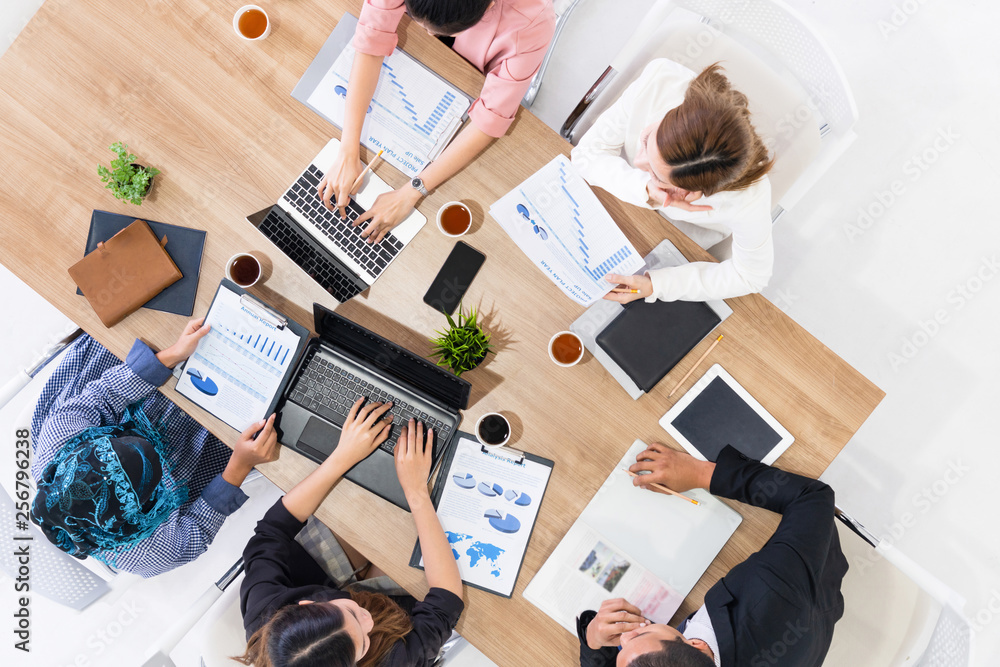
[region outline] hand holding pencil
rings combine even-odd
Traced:
[[[639,275],[627,276],[616,274],[607,274],[604,279],[608,282],[619,286],[606,295],[604,299],[618,302],[624,304],[639,299],[650,297],[653,291],[651,279],[646,275]]]
[[[633,484],[650,490],[656,485],[661,485],[676,495],[694,488],[709,489],[715,467],[714,463],[696,459],[689,454],[672,449],[660,443],[652,443],[636,457],[637,462],[628,469],[629,473],[634,473]]]

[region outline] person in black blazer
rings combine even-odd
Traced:
[[[834,625],[843,615],[844,605],[840,587],[848,568],[835,525],[833,489],[822,482],[776,469],[747,458],[731,447],[725,447],[715,463],[701,461],[656,442],[638,456],[632,472],[650,472],[632,480],[648,490],[655,481],[677,491],[706,487],[713,494],[783,514],[779,527],[762,549],[734,568],[707,592],[704,605],[676,628],[647,621],[640,610],[622,599],[606,601],[598,611],[585,611],[577,620],[581,667],[801,667],[821,666],[831,643]]]

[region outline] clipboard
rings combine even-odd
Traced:
[[[506,598],[512,597],[541,507],[554,465],[553,461],[528,453],[504,447],[488,449],[480,444],[472,434],[458,431],[441,462],[431,495],[433,506],[438,510],[444,493],[450,482],[454,488],[458,483],[453,477],[460,475],[453,470],[457,454],[463,446],[463,441],[471,441],[478,445],[478,454],[498,462],[508,462],[515,465],[532,464],[532,471],[545,473],[545,480],[536,498],[530,498],[527,505],[522,504],[527,493],[503,488],[496,482],[487,489],[500,492],[487,497],[479,487],[489,483],[467,475],[476,482],[472,488],[462,484],[458,493],[468,493],[468,498],[479,502],[481,507],[488,507],[487,512],[500,506],[502,516],[492,521],[486,518],[483,535],[493,535],[498,542],[506,538],[502,534],[510,529],[509,525],[502,528],[493,528],[493,524],[502,525],[501,521],[509,521],[512,514],[503,510],[514,510],[517,516],[524,518],[531,503],[535,504],[531,514],[531,525],[522,525],[517,532],[526,531],[517,540],[523,540],[523,547],[517,557],[516,568],[512,570],[513,557],[492,559],[478,551],[475,556],[465,549],[473,550],[485,540],[477,540],[475,536],[465,535],[466,539],[457,542],[449,539],[459,564],[464,584]],[[494,588],[467,579],[468,570],[463,565],[481,563],[490,573],[486,577],[496,576],[497,583],[510,584]],[[420,563],[422,554],[418,540],[413,550],[409,564],[412,568],[423,569]],[[441,520],[447,536],[450,532],[446,517]],[[490,574],[504,568],[503,576]],[[498,548],[488,542],[485,546]]]
[[[206,315],[206,322],[214,325],[208,335],[200,341],[194,352],[173,374],[178,377],[176,391],[241,432],[253,423],[273,413],[291,378],[295,365],[309,338],[308,330],[250,294],[228,279],[222,279]]]

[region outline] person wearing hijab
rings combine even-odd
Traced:
[[[189,322],[175,344],[157,353],[140,340],[134,343],[124,363],[86,334],[72,344],[43,390],[31,421],[32,473],[38,485],[30,516],[50,541],[76,558],[94,557],[115,569],[150,577],[192,561],[205,551],[226,519],[247,500],[240,486],[254,465],[278,459],[279,448],[272,418],[251,424],[231,450],[157,390],[171,376],[171,368],[192,355],[199,340],[211,332],[201,319]]]

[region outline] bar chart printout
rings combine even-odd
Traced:
[[[179,392],[241,432],[255,421],[263,418],[283,379],[293,363],[299,339],[289,328],[281,328],[243,304],[238,293],[226,289],[220,289],[206,318],[212,329],[199,343],[194,353],[184,367],[176,388]]]
[[[440,153],[457,131],[471,105],[468,99],[448,83],[397,48],[391,55],[384,59],[379,80],[362,129],[363,142],[374,151],[385,149],[382,157],[408,175],[415,176]],[[354,47],[347,45],[308,99],[309,104],[320,110],[342,128],[348,81],[355,54]]]
[[[603,278],[610,273],[632,275],[644,265],[643,260],[601,204],[594,193],[565,156],[558,156],[552,161],[494,204],[490,213],[530,259],[558,286],[581,305],[588,306],[607,294],[613,286]]]

